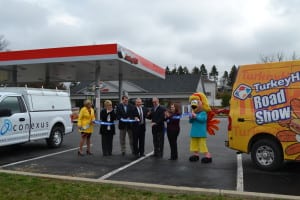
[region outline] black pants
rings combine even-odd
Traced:
[[[139,124],[141,125],[136,124],[138,125],[134,125],[132,129],[133,139],[133,153],[137,156],[142,156],[144,155],[145,147],[145,133],[146,129],[145,128],[145,124]]]
[[[164,127],[162,126],[155,125],[153,126],[152,127],[153,142],[154,148],[154,156],[161,157],[163,156],[164,142]]]
[[[169,131],[168,130],[167,135],[169,141],[171,152],[171,157],[169,158],[173,159],[177,159],[178,157],[177,139],[179,134],[179,131]]]
[[[107,156],[112,155],[113,139],[113,134],[107,133],[105,134],[100,135],[102,136],[102,151],[104,156]]]

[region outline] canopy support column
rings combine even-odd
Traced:
[[[96,100],[95,98],[96,114],[96,119],[99,120],[100,120],[101,103],[99,102],[101,102],[100,93],[100,71],[101,67],[99,62],[97,60],[96,64],[95,77],[95,94]]]
[[[18,75],[17,67],[18,69],[17,65],[13,65],[13,70],[10,72],[8,72],[13,74],[11,74],[12,78],[12,82],[13,86],[17,87],[18,86],[17,73]]]
[[[119,101],[120,103],[122,98],[123,92],[123,76],[120,64],[119,65]]]

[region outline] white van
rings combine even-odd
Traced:
[[[62,143],[64,134],[71,133],[73,128],[71,120],[71,106],[69,93],[59,90],[54,90],[39,88],[3,87],[5,88],[0,88],[0,146],[4,146],[32,141],[32,140],[45,139],[49,147],[59,147]]]

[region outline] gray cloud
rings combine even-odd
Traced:
[[[300,56],[300,44],[298,40],[299,30],[298,26],[300,18],[298,10],[300,5],[296,0],[283,1],[279,0],[258,0],[248,1],[230,0],[224,1],[220,0],[210,1],[188,0],[154,0],[150,1],[140,0],[125,1],[121,0],[107,1],[89,0],[85,1],[77,0],[68,1],[54,0],[12,0],[8,1],[0,1],[1,11],[0,16],[1,32],[10,43],[9,48],[13,50],[18,49],[27,49],[110,43],[119,43],[143,56],[164,67],[178,65],[192,67],[204,64],[209,68],[215,64],[219,71],[229,70],[234,65],[246,64],[259,62],[261,55],[273,55],[280,52],[286,55],[286,59],[290,59],[294,52]]]

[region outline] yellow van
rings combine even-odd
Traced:
[[[289,61],[287,62],[282,62],[262,64],[244,65],[239,67],[234,85],[230,102],[230,107],[228,129],[228,140],[226,144],[229,148],[237,150],[244,153],[251,153],[251,159],[260,169],[267,170],[275,170],[281,167],[285,160],[300,160],[300,61]]]

